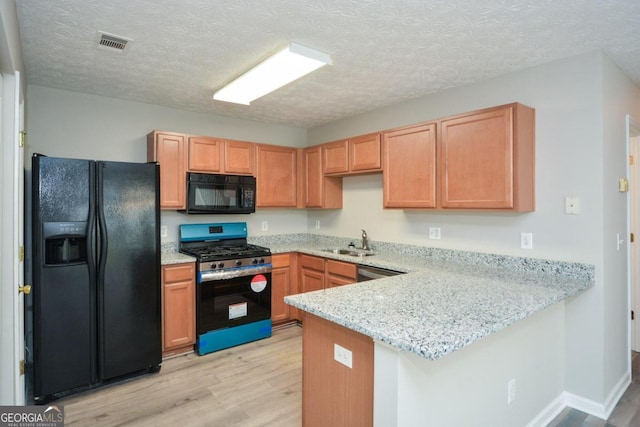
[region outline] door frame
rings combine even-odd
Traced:
[[[629,195],[627,213],[627,229],[629,238],[633,232],[635,238],[640,238],[640,168],[638,162],[640,162],[640,122],[627,115],[626,120],[627,169],[627,175],[629,179]],[[640,350],[640,244],[628,244],[628,313],[634,312],[636,318],[632,320],[629,314],[629,350],[639,351]],[[631,370],[631,351],[629,353],[629,370]],[[629,160],[629,156],[634,156],[634,165]]]

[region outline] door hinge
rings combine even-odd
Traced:
[[[632,309],[631,314],[631,320],[634,320],[635,318],[634,312]]]
[[[635,239],[634,233],[630,233],[630,243],[633,243]]]
[[[629,158],[629,165],[634,165],[634,156],[630,155]]]
[[[19,252],[18,257],[19,262],[23,262],[25,254],[24,247],[22,244],[19,248]]]
[[[24,360],[20,360],[19,365],[20,375],[24,375],[25,373],[25,362]]]
[[[20,131],[19,136],[19,147],[25,147],[26,139],[26,131]]]

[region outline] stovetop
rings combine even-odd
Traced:
[[[255,245],[243,243],[230,245],[224,243],[219,245],[202,243],[204,244],[197,246],[189,246],[181,244],[180,251],[186,254],[196,257],[199,262],[207,262],[227,260],[231,260],[241,258],[251,258],[262,257],[271,255],[270,250],[267,248]]]
[[[271,252],[268,248],[247,243],[247,227],[245,222],[228,223],[186,224],[180,225],[180,252],[196,257],[202,269],[209,263],[211,268],[228,268],[259,264],[270,263]]]

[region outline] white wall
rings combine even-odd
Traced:
[[[637,117],[640,98],[639,90],[602,52],[593,52],[527,69],[494,79],[388,107],[311,129],[308,134],[309,145],[428,120],[481,108],[519,101],[536,109],[536,212],[520,214],[382,210],[382,183],[380,175],[344,178],[344,209],[336,211],[309,211],[308,222],[310,230],[319,219],[322,233],[357,238],[360,228],[365,228],[372,240],[407,242],[430,246],[590,263],[596,265],[596,287],[566,303],[566,390],[602,407],[627,369],[626,251],[615,249],[616,232],[626,233],[626,196],[617,192],[617,178],[625,175],[624,118],[629,113]],[[564,215],[565,196],[580,196],[582,211],[580,215]],[[523,250],[518,247],[521,231],[533,232],[534,250]],[[428,226],[441,227],[442,240],[428,240]]]
[[[26,168],[30,169],[31,155],[36,152],[50,156],[136,162],[146,162],[146,135],[153,129],[282,145],[303,147],[306,142],[306,130],[278,125],[273,125],[185,111],[153,105],[30,85],[28,93],[27,112],[28,152],[26,158]],[[189,216],[170,211],[162,211],[161,222],[168,227],[169,236],[164,241],[178,241],[178,224],[193,222],[212,222],[247,221],[250,235],[259,235],[306,232],[306,212],[302,210],[279,210],[259,209],[255,215],[215,215]],[[261,231],[261,221],[268,221],[268,232]]]
[[[629,81],[619,68],[604,56],[603,61],[603,162],[604,166],[603,181],[603,218],[604,222],[603,235],[604,281],[604,349],[620,348],[628,344],[629,336],[629,313],[627,309],[628,294],[628,259],[626,250],[616,250],[616,235],[620,233],[626,244],[630,232],[627,228],[627,207],[630,202],[629,194],[617,191],[618,178],[626,176],[627,150],[625,115],[629,114],[635,118],[640,118],[640,88]],[[604,351],[604,388],[605,392],[613,387],[618,379],[627,373],[629,353]]]
[[[374,422],[375,426],[452,426],[501,427],[524,426],[542,413],[548,405],[562,393],[564,368],[564,330],[561,326],[564,315],[564,303],[559,303],[515,324],[508,328],[435,361],[431,361],[405,351],[399,351],[377,342],[375,347]],[[515,399],[508,404],[508,382],[515,379]]]
[[[323,233],[334,235],[358,235],[359,228],[365,228],[372,240],[407,242],[431,246],[596,263],[601,256],[598,250],[602,237],[592,225],[601,223],[601,142],[600,119],[601,111],[599,53],[594,53],[525,70],[481,83],[444,92],[311,129],[308,138],[310,145],[349,136],[420,122],[473,110],[517,101],[536,109],[536,212],[520,214],[500,213],[437,212],[382,209],[382,188],[380,175],[347,178],[343,180],[345,205],[342,210],[329,212],[311,211],[308,219],[311,226],[320,218]],[[564,215],[564,196],[580,196],[582,204],[582,215]],[[522,231],[533,232],[534,250],[520,250],[520,235]],[[428,226],[441,227],[442,241],[427,240]]]

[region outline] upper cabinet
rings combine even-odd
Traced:
[[[383,172],[383,204],[385,208],[450,210],[493,210],[526,212],[535,210],[535,110],[516,102],[409,126],[364,135],[301,149],[289,147],[155,131],[148,134],[148,160],[160,162],[161,207],[167,209],[185,209],[186,171],[220,174],[255,175],[257,183],[257,207],[342,209],[342,176]]]
[[[249,142],[229,140],[210,137],[190,136],[188,146],[188,170],[192,172],[213,173],[221,173],[243,175],[253,175],[255,171],[255,144]]]
[[[381,140],[380,133],[373,133],[352,138],[333,142],[322,145],[323,157],[323,172],[326,174],[332,174],[341,175],[380,172],[382,167],[381,154]]]
[[[384,170],[383,177],[383,203],[385,208],[436,208],[436,123],[431,123],[401,128],[383,133]]]
[[[342,180],[338,177],[325,177],[323,173],[322,150],[322,145],[310,147],[305,149],[303,155],[303,162],[305,174],[304,187],[305,207],[314,208],[342,208]]]
[[[515,103],[498,107],[481,110],[440,120],[439,157],[440,204],[442,208],[473,209],[502,209],[522,212],[534,210],[535,116],[534,110],[521,104]]]
[[[257,144],[256,148],[257,154],[257,207],[290,207],[295,208],[297,205],[297,161],[298,151],[296,148],[280,146]]]
[[[185,159],[186,147],[185,135],[181,134],[166,132],[153,131],[147,135],[147,160],[160,163],[160,206],[164,209],[185,209],[186,200],[185,198],[186,178],[185,169],[186,163]]]

